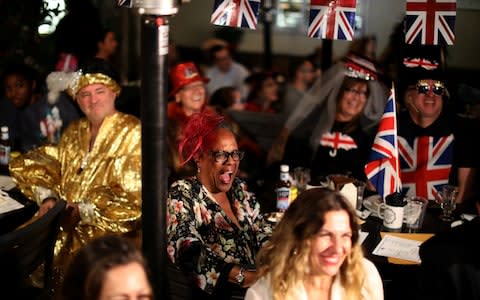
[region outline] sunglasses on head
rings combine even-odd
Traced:
[[[419,94],[426,94],[430,91],[431,91],[436,95],[440,96],[444,94],[446,88],[445,87],[443,83],[439,81],[435,81],[433,84],[429,84],[429,82],[427,81],[421,80],[416,84],[416,89]]]

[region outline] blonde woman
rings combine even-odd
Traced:
[[[365,299],[374,300],[383,299],[383,290],[382,281],[378,272],[374,265],[363,257],[361,247],[358,242],[359,227],[356,221],[355,211],[345,198],[338,193],[324,188],[306,190],[288,209],[277,226],[270,241],[266,243],[258,255],[257,262],[260,279],[247,291],[246,300],[262,300],[271,299],[275,300],[340,299]]]

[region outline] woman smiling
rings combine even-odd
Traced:
[[[275,229],[271,241],[266,243],[257,258],[260,279],[247,292],[245,300],[291,300],[326,299],[330,300],[351,299],[365,299],[374,300],[383,299],[383,288],[381,279],[374,265],[369,261],[363,258],[361,247],[358,242],[359,232],[355,211],[344,197],[337,192],[322,188],[318,188],[305,191],[298,197],[288,209]]]

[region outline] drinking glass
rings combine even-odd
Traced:
[[[355,181],[355,184],[357,188],[357,196],[356,209],[360,211],[362,210],[363,204],[364,193],[366,185],[364,182],[360,181]]]
[[[444,221],[449,222],[454,220],[452,214],[456,207],[456,199],[458,192],[458,188],[454,186],[450,185],[445,185],[442,189],[442,190],[439,194],[439,199],[442,211],[442,216],[441,214],[440,219]]]
[[[298,191],[300,193],[306,190],[307,183],[309,183],[311,178],[310,177],[310,169],[302,167],[296,167],[294,170],[294,179],[297,185]]]

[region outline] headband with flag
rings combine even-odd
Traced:
[[[396,113],[395,96],[394,89],[392,88],[382,117],[380,121],[378,131],[375,137],[371,152],[367,163],[365,166],[365,174],[370,181],[375,187],[379,195],[380,195],[384,201],[386,196],[395,192],[400,192],[401,188],[400,172],[399,165],[398,146]]]

